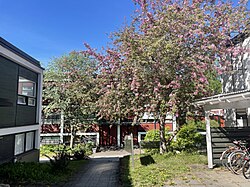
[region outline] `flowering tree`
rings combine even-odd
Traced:
[[[74,136],[77,130],[82,130],[87,129],[92,122],[94,116],[95,108],[96,95],[94,90],[95,88],[96,66],[96,62],[92,59],[87,56],[77,52],[73,52],[68,55],[58,58],[53,61],[45,72],[44,81],[43,102],[48,104],[44,109],[44,113],[48,115],[49,114],[57,112],[63,112],[66,120],[69,123],[71,135],[70,146],[73,147]]]
[[[166,141],[164,136],[165,126],[165,119],[166,113],[171,112],[179,116],[179,126],[184,121],[185,115],[194,99],[202,96],[206,96],[209,92],[208,72],[216,71],[220,73],[225,69],[230,60],[226,59],[228,54],[238,55],[241,49],[233,44],[230,39],[236,34],[242,32],[246,25],[248,14],[245,1],[240,1],[237,6],[233,6],[229,1],[185,0],[135,0],[139,7],[134,16],[132,23],[112,35],[112,46],[106,48],[106,53],[102,54],[98,53],[86,44],[88,54],[95,57],[100,63],[101,69],[98,79],[101,84],[99,92],[101,94],[98,104],[100,109],[99,114],[102,117],[108,119],[115,119],[119,117],[135,116],[135,121],[145,112],[149,112],[154,114],[160,124],[161,146],[161,152],[166,151]]]

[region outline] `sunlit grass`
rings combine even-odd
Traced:
[[[196,164],[203,164],[203,165],[207,163],[205,155],[194,154],[183,153],[175,155],[174,154],[158,155],[160,154],[147,156],[145,155],[135,155],[135,165],[133,169],[132,165],[131,158],[123,158],[121,161],[121,176],[122,186],[163,186],[165,182],[174,178],[190,172],[191,168],[190,166]],[[143,157],[149,159],[149,164],[142,165],[141,161]],[[154,162],[156,163],[152,163],[152,159]]]

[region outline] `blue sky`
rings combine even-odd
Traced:
[[[47,0],[20,0],[12,1],[0,0],[0,6],[1,10],[0,17],[0,36],[38,60],[39,60],[44,67],[55,57],[59,57],[73,50],[84,50],[83,42],[88,42],[93,48],[101,49],[101,47],[106,45],[109,40],[108,37],[111,32],[116,31],[125,23],[130,23],[130,17],[135,9],[135,5],[132,0]]]
[[[13,44],[33,57],[40,61],[43,66],[46,67],[47,63],[55,57],[59,57],[73,50],[84,50],[84,42],[88,43],[95,48],[100,49],[110,41],[108,37],[110,33],[116,31],[123,26],[125,22],[129,23],[131,19],[130,18],[136,8],[134,2],[131,0],[17,0],[13,1],[9,0],[0,0],[0,6],[1,10],[0,17],[0,36]]]

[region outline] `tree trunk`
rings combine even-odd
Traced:
[[[160,120],[160,130],[159,128],[160,132],[160,154],[164,154],[166,151],[166,146],[165,131],[165,115],[163,118],[161,115]]]
[[[177,128],[171,135],[166,142],[166,147],[168,147],[179,131],[179,128]]]
[[[185,123],[186,125],[186,113],[188,113],[184,110],[180,110],[179,112],[178,123],[180,127],[184,125]]]
[[[70,148],[73,148],[74,142],[74,134],[75,136],[74,127],[72,124],[71,126],[70,129],[71,127],[70,140]]]

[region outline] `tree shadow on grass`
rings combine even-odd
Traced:
[[[132,185],[132,181],[130,179],[130,156],[128,156],[130,155],[126,156],[122,158],[120,158],[120,171],[119,176],[120,186],[127,187],[131,187]]]
[[[141,165],[147,166],[148,165],[156,163],[155,162],[153,158],[149,155],[141,157],[140,158]]]

